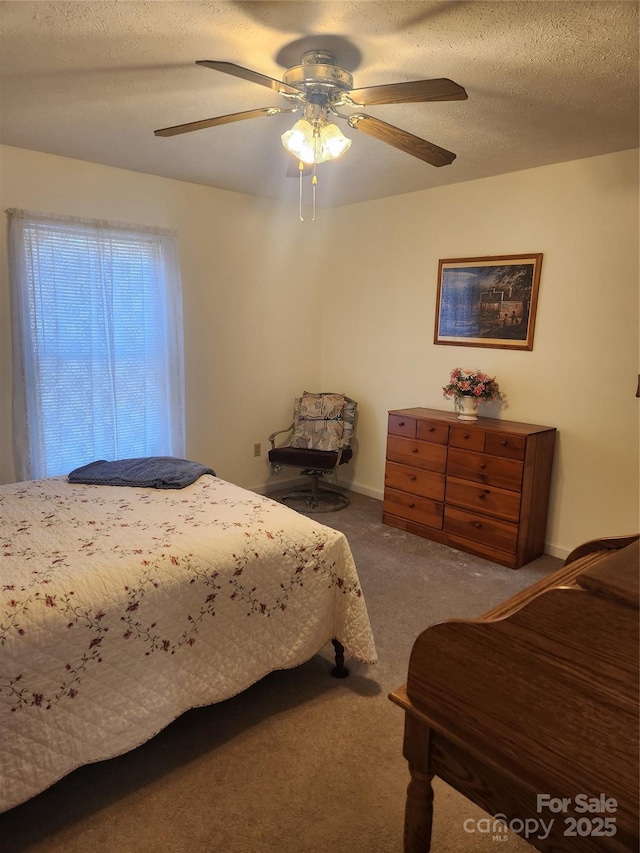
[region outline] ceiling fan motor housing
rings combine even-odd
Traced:
[[[352,75],[338,66],[334,55],[328,51],[317,50],[305,53],[302,57],[301,64],[286,71],[283,75],[283,81],[289,85],[299,88],[305,92],[305,98],[311,103],[332,103],[338,100],[342,92],[352,89],[353,85]]]

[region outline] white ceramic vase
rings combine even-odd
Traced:
[[[459,409],[458,419],[465,421],[473,421],[477,420],[477,407],[478,403],[477,398],[467,395],[460,395],[458,399]]]

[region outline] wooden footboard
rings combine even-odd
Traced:
[[[586,544],[572,554],[563,568],[489,612],[480,620],[451,621],[430,627],[418,637],[412,651],[407,683],[389,696],[405,710],[404,752],[411,776],[407,794],[404,853],[426,853],[430,850],[433,776],[438,776],[492,815],[502,815],[490,828],[498,838],[515,832],[542,851],[618,851],[638,849],[638,536],[627,539]],[[461,833],[478,829],[461,814]]]

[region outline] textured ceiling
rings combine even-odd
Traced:
[[[630,148],[638,147],[638,3],[619,0],[608,2],[536,0],[445,0],[441,2],[295,2],[81,2],[1,2],[0,69],[0,141],[6,144],[275,199],[297,201],[298,181],[284,176],[289,159],[280,142],[280,134],[293,123],[290,115],[253,119],[168,138],[155,138],[154,129],[259,107],[287,106],[279,94],[260,86],[194,64],[202,59],[231,61],[280,80],[286,67],[297,64],[305,47],[333,48],[340,64],[353,74],[355,87],[448,76],[467,90],[467,101],[367,107],[366,112],[458,154],[452,165],[437,168],[343,125],[354,142],[344,158],[318,167],[318,206],[341,205]]]

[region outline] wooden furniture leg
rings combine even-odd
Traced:
[[[431,845],[433,810],[433,790],[432,785],[433,773],[429,772],[429,751],[430,731],[426,725],[407,712],[405,719],[404,747],[403,752],[408,764],[411,778],[407,788],[404,835],[404,853],[428,853]]]
[[[344,646],[337,640],[333,638],[332,642],[335,652],[335,658],[336,666],[331,670],[331,675],[336,678],[346,678],[349,673],[348,669],[344,666]]]

